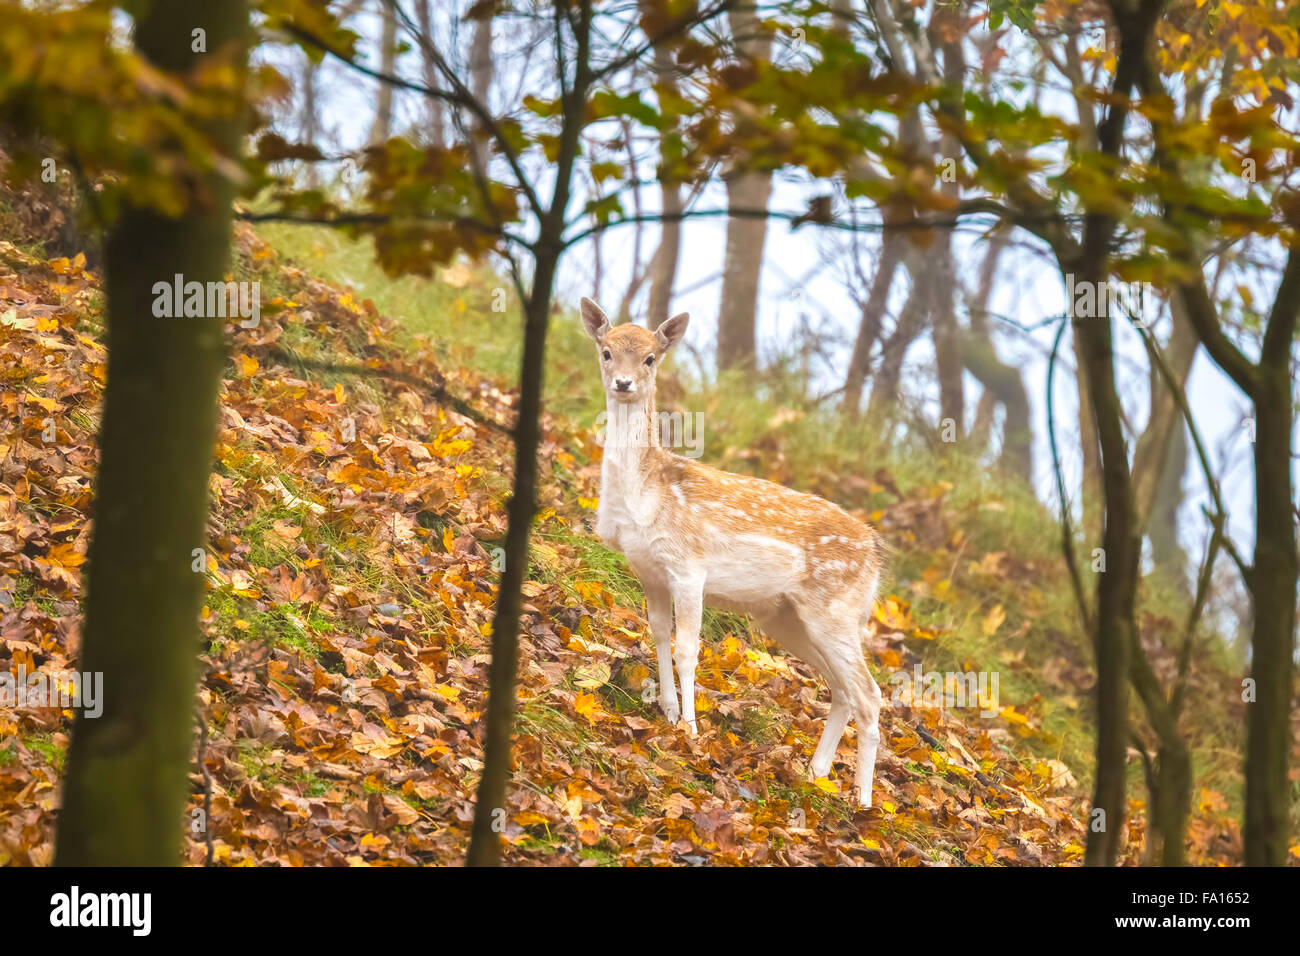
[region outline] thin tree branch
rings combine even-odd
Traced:
[[[1048,436],[1057,488],[1060,515],[1059,520],[1062,532],[1062,550],[1070,577],[1072,588],[1087,634],[1092,635],[1093,625],[1088,602],[1079,571],[1074,546],[1073,534],[1061,465],[1055,427],[1053,387],[1055,368],[1061,342],[1069,317],[1063,315],[1055,338],[1048,364],[1046,392]]]

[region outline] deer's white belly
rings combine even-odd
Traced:
[[[742,613],[760,612],[771,608],[784,595],[796,589],[805,569],[805,555],[800,547],[762,534],[707,534],[704,554],[691,553],[680,539],[680,531],[662,521],[637,520],[656,511],[655,503],[602,500],[597,532],[607,544],[623,553],[638,578],[667,582],[682,576],[701,577],[706,605]]]
[[[756,612],[768,609],[785,595],[796,589],[804,571],[805,557],[802,549],[790,543],[760,534],[743,534],[726,538],[719,536],[713,537],[705,567],[704,594],[707,605],[742,612]]]

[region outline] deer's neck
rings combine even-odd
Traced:
[[[659,448],[660,442],[655,397],[652,391],[636,402],[620,402],[611,398],[607,399],[605,439],[602,470],[604,478],[616,477],[622,490],[630,491],[625,482],[634,478],[638,480],[643,477],[654,449]]]

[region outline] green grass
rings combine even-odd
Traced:
[[[444,365],[471,367],[479,373],[509,383],[517,379],[522,351],[521,308],[511,282],[482,267],[470,270],[463,285],[452,285],[438,277],[388,276],[375,261],[370,239],[355,240],[327,228],[284,224],[261,225],[257,232],[289,260],[318,277],[350,287],[358,300],[371,299],[381,313],[398,320],[398,344],[408,347],[427,344]],[[604,407],[588,375],[594,361],[592,347],[576,320],[556,321],[550,330],[547,372],[547,399],[550,410],[588,422]],[[496,305],[504,305],[504,311],[493,311]],[[583,363],[571,361],[580,353]]]
[[[62,775],[66,757],[66,749],[55,742],[53,733],[39,733],[22,736],[22,742],[27,748],[40,754]]]

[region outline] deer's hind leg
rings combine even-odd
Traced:
[[[829,769],[850,714],[857,726],[857,759],[856,788],[860,806],[869,808],[879,741],[879,714],[882,700],[880,690],[868,668],[862,646],[857,614],[841,614],[836,608],[800,606],[798,613],[810,645],[818,652],[825,667],[823,673],[832,689],[832,712],[814,757],[813,771],[820,776]],[[843,710],[836,714],[836,699],[843,701]]]
[[[776,611],[760,623],[764,632],[815,669],[827,682],[831,692],[831,704],[822,735],[810,763],[810,770],[814,777],[825,777],[828,773],[852,712],[849,690],[840,682],[838,673],[820,651],[812,636],[805,616],[786,601]]]

